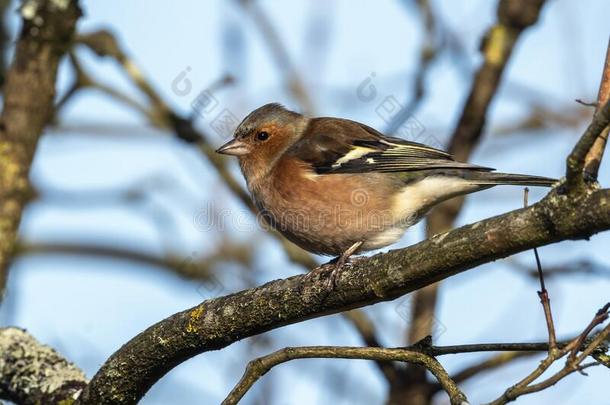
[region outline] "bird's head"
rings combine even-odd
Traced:
[[[291,111],[276,103],[271,103],[258,108],[249,114],[239,125],[235,131],[234,138],[220,147],[216,152],[223,154],[237,156],[246,178],[253,177],[258,177],[266,173],[288,148],[299,140],[309,120],[301,114]]]

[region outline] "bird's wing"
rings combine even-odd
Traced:
[[[466,169],[484,171],[490,171],[494,169],[455,161],[451,155],[443,151],[422,144],[384,135],[372,128],[354,121],[334,118],[314,118],[310,123],[303,137],[287,151],[287,155],[297,158],[310,164],[318,174],[337,173],[394,172],[402,172],[441,169]]]

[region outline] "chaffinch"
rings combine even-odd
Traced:
[[[249,190],[255,204],[266,221],[291,241],[307,251],[318,254],[338,256],[337,267],[341,267],[351,254],[382,248],[396,242],[410,226],[416,223],[435,205],[447,199],[500,185],[551,186],[556,180],[544,177],[492,172],[494,169],[456,161],[446,152],[421,144],[385,135],[366,125],[351,120],[327,117],[311,118],[289,110],[273,102],[256,109],[241,122],[235,131],[233,139],[219,148],[218,153],[237,156]]]

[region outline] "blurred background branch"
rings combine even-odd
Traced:
[[[68,1],[57,7],[52,1],[31,0],[22,7],[23,25],[16,47],[14,61],[7,74],[3,89],[4,102],[0,122],[0,236],[0,302],[3,296],[18,230],[23,210],[31,195],[29,180],[29,170],[37,144],[53,107],[53,101],[58,63],[70,40],[81,12],[76,1]]]

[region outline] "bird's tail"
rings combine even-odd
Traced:
[[[559,180],[540,176],[491,172],[479,172],[472,173],[472,177],[468,179],[477,184],[484,185],[507,185],[530,186],[552,187]]]

